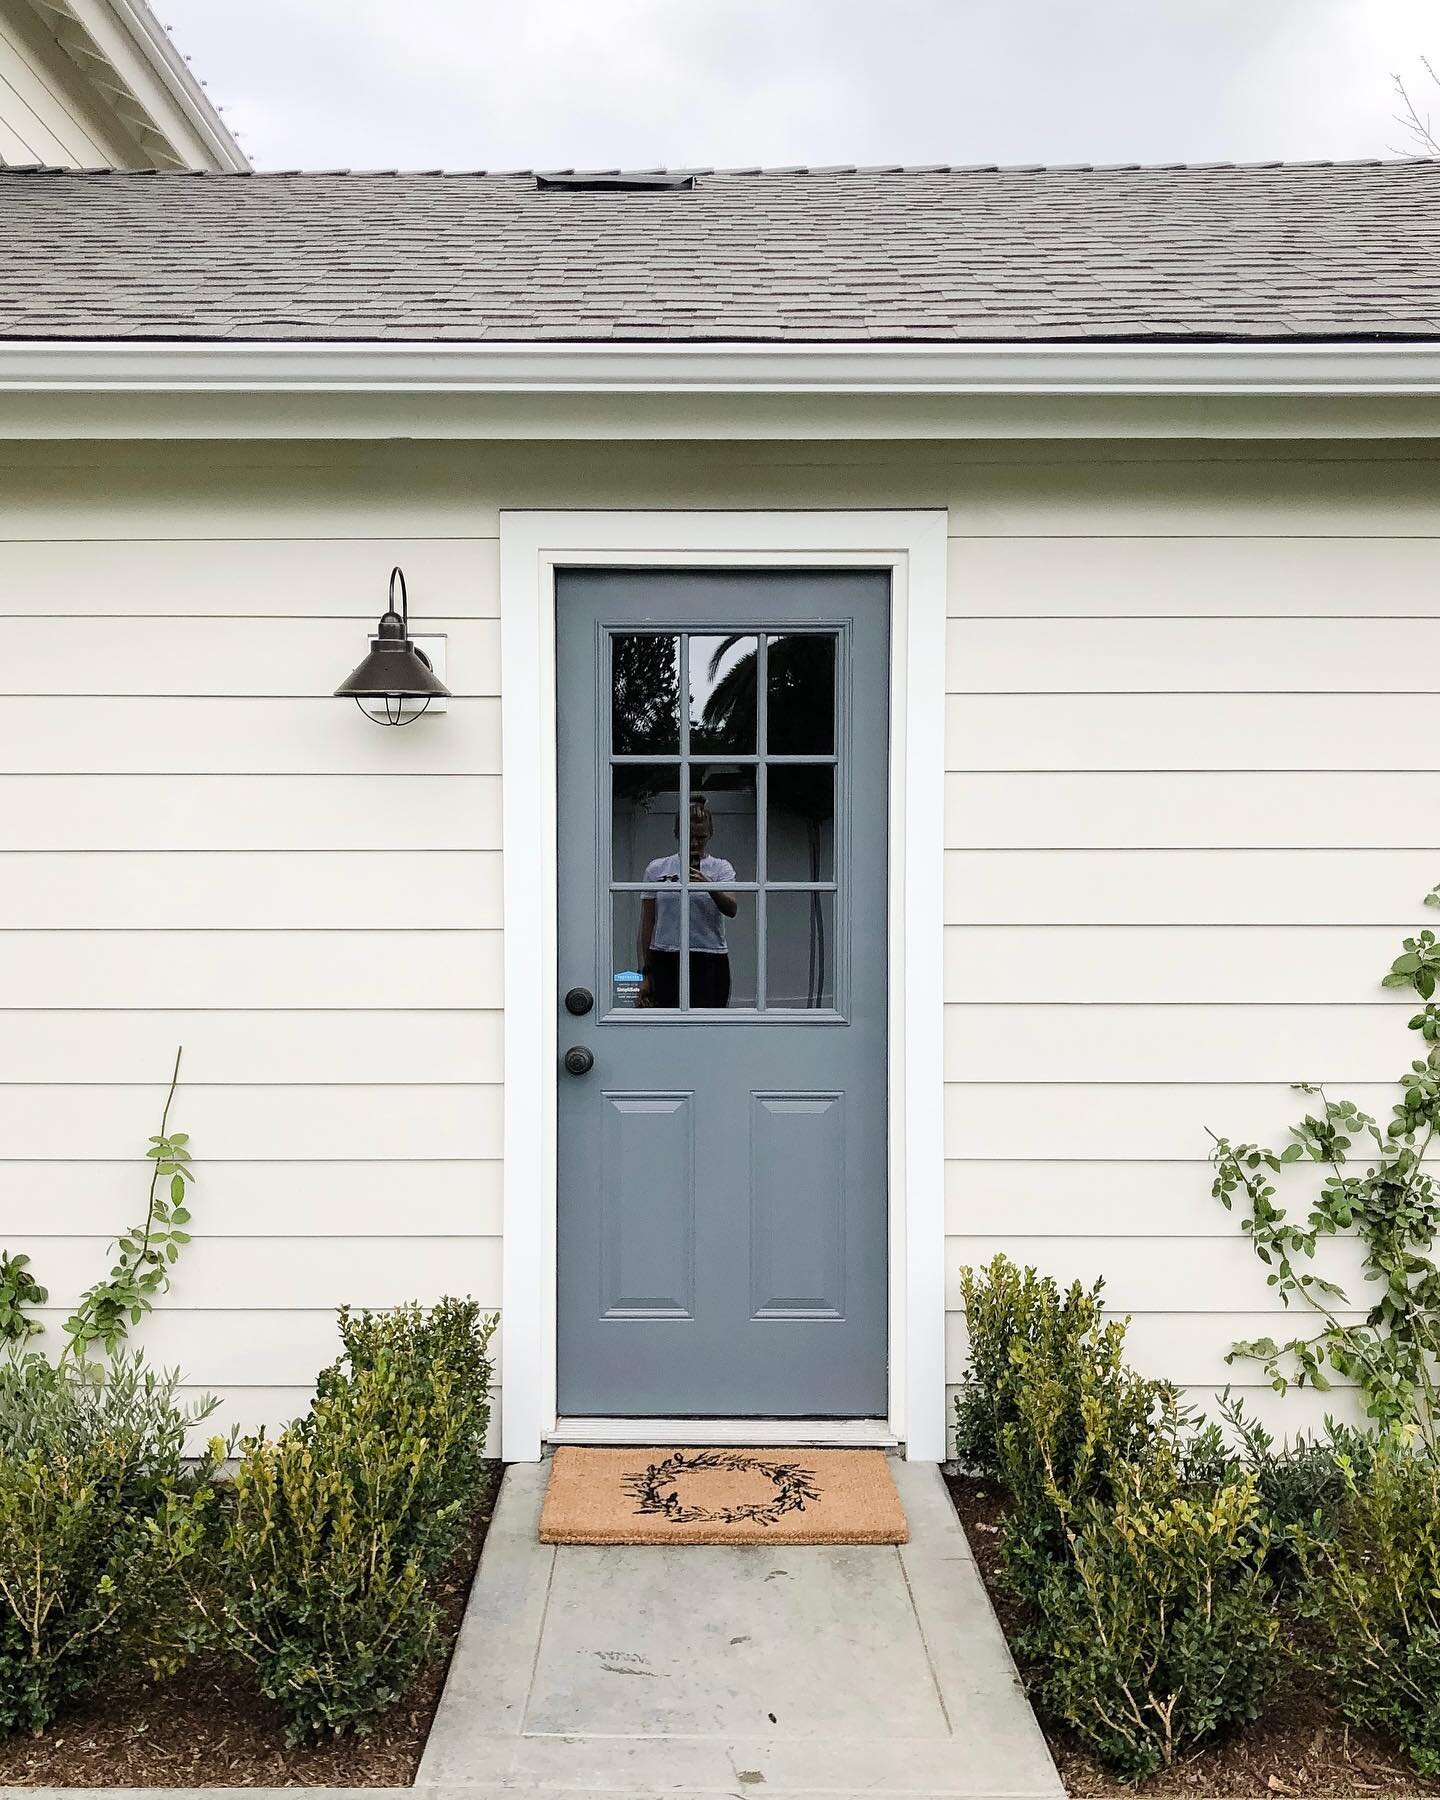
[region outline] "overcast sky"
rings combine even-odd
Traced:
[[[1429,51],[1440,66],[1440,0],[156,0],[156,8],[258,167],[488,168],[939,162],[1109,162],[1387,156],[1410,148],[1393,116],[1392,71],[1427,87],[1418,59]]]

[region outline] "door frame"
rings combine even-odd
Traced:
[[[558,1129],[555,570],[562,567],[871,568],[890,572],[889,866],[887,1088],[889,1207],[889,1430],[914,1460],[942,1460],[946,1453],[945,1382],[943,1051],[946,511],[871,511],[500,511],[500,626],[504,928],[504,1113],[501,1452],[506,1461],[535,1461],[556,1424],[557,1133]],[[774,1442],[794,1441],[798,1425],[776,1425]]]

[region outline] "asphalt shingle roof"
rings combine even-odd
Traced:
[[[1440,161],[1165,167],[697,171],[693,186],[648,191],[540,189],[533,174],[317,172],[251,175],[0,170],[0,338],[782,342],[1408,339],[1440,337]]]

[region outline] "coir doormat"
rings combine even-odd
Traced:
[[[626,1449],[561,1447],[555,1453],[538,1533],[542,1543],[592,1545],[898,1544],[908,1541],[908,1525],[883,1451],[873,1450],[646,1448]]]

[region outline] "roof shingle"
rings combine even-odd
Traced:
[[[361,341],[609,341],[751,342],[1288,341],[1440,337],[1440,161],[1339,164],[699,172],[693,186],[649,191],[540,189],[533,174],[318,172],[253,175],[0,169],[0,338]]]

